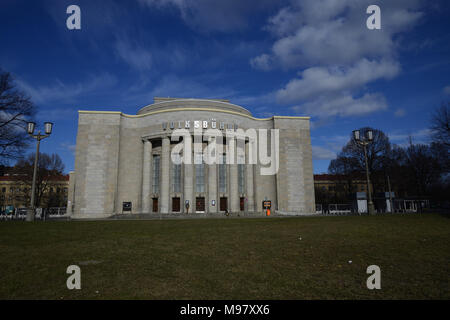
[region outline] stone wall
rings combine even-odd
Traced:
[[[148,172],[144,162],[144,141],[170,135],[170,128],[163,129],[162,123],[174,121],[176,129],[179,121],[191,120],[192,128],[194,120],[207,120],[216,119],[217,123],[222,122],[236,124],[238,128],[271,129],[279,129],[279,172],[274,175],[261,175],[260,170],[266,166],[259,164],[247,167],[246,177],[252,179],[251,183],[246,182],[245,188],[252,188],[251,197],[256,212],[262,212],[262,200],[266,199],[272,200],[273,208],[282,212],[315,213],[311,147],[310,138],[309,118],[291,117],[276,117],[265,119],[256,119],[245,113],[238,113],[239,108],[231,107],[224,110],[204,107],[205,101],[196,106],[195,101],[190,101],[191,109],[174,108],[167,106],[169,113],[162,110],[134,116],[125,115],[119,112],[90,112],[80,111],[77,139],[75,167],[75,173],[71,179],[74,187],[73,216],[80,218],[93,218],[104,217],[122,212],[122,202],[132,202],[132,213],[143,213],[143,190],[143,172]],[[206,197],[206,211],[217,212],[219,204],[218,177],[217,167],[205,165],[206,171],[205,191],[212,190],[210,195]],[[184,211],[184,193],[191,188],[193,195],[190,212],[193,210],[195,197],[195,173],[183,167],[182,172],[184,186],[181,187],[181,206]],[[228,168],[227,181],[228,185],[227,196],[229,200],[239,201],[239,194],[230,195],[237,190],[230,183],[236,184],[236,168]],[[169,203],[161,206],[171,212],[171,197],[177,195],[172,193],[171,179],[167,178],[168,184]],[[160,176],[164,172],[168,178],[171,174],[171,167],[161,161]],[[240,204],[229,202],[229,208],[236,210]],[[152,150],[161,154],[161,144]],[[211,207],[211,200],[216,200],[216,207]],[[219,100],[216,104],[225,104]],[[186,173],[191,181],[186,180]],[[198,110],[201,106],[206,110]],[[151,192],[147,187],[145,192]]]

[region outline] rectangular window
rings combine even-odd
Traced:
[[[179,161],[173,162],[172,163],[172,173],[173,171],[172,178],[172,191],[176,193],[182,192],[181,191],[181,162],[180,155],[178,154],[176,155],[175,155]]]
[[[221,157],[219,164],[219,192],[222,193],[226,193],[227,191],[227,187],[226,189],[227,183],[227,179],[226,160],[226,156],[224,153]]]
[[[196,192],[201,193],[201,192],[205,192],[204,170],[204,160],[202,154],[196,154],[195,157],[196,157],[195,161],[196,181]]]
[[[238,164],[238,191],[240,194],[244,194],[246,192],[244,191],[245,185],[245,169],[244,164]]]
[[[160,155],[154,155],[153,158],[153,168],[152,172],[153,182],[152,180],[153,193],[159,193],[159,189],[160,171]]]

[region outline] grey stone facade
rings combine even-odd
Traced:
[[[118,112],[79,111],[79,119],[76,150],[75,172],[70,174],[69,197],[72,218],[100,218],[122,213],[123,202],[132,202],[132,213],[186,213],[185,202],[189,201],[189,213],[202,212],[209,214],[219,214],[226,209],[233,212],[244,211],[250,213],[263,212],[262,203],[265,199],[272,200],[272,210],[288,214],[310,214],[315,212],[314,191],[309,118],[276,116],[265,119],[254,118],[249,111],[226,100],[155,98],[154,103],[143,108],[135,115],[128,115]],[[216,137],[201,136],[203,149],[221,144],[227,161],[231,161],[234,152],[234,162],[223,167],[218,163],[200,165],[183,163],[180,167],[175,167],[170,154],[184,140],[174,141],[172,134],[177,128],[192,133],[199,124],[220,133],[232,133],[268,130],[268,135],[247,136],[242,140],[228,139],[224,142]],[[266,154],[279,161],[278,167],[274,174],[266,174],[270,165],[253,152],[259,147],[265,136],[270,147]],[[188,155],[183,149],[183,156],[195,159],[195,149]],[[244,163],[241,168],[235,161],[240,157],[244,157]],[[258,161],[250,164],[249,157]],[[220,156],[219,152],[214,151],[217,160]],[[278,148],[279,152],[272,152]]]

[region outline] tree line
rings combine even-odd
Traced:
[[[389,191],[389,183],[397,198],[405,198],[428,199],[439,205],[448,200],[450,192],[450,163],[449,159],[450,143],[450,103],[446,102],[434,111],[430,123],[429,144],[415,143],[411,135],[405,145],[397,145],[390,142],[389,138],[383,131],[373,128],[366,127],[360,129],[362,136],[368,129],[373,130],[374,140],[367,148],[368,165],[373,194]],[[337,201],[341,203],[348,203],[355,194],[355,181],[364,179],[365,169],[364,151],[351,136],[348,142],[338,154],[336,159],[332,160],[328,168],[328,173],[342,176],[345,182],[340,185],[341,191],[334,195],[334,199],[324,199],[330,201]],[[326,198],[328,196],[319,192],[318,197]]]

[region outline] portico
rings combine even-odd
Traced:
[[[219,213],[228,210],[235,212],[242,211],[254,212],[253,164],[248,163],[249,141],[245,141],[245,156],[242,164],[237,164],[237,160],[233,161],[227,157],[226,149],[232,147],[236,159],[237,153],[237,143],[228,146],[221,141],[221,154],[216,148],[206,156],[215,157],[215,161],[205,161],[202,154],[196,154],[192,147],[189,155],[185,155],[184,150],[182,156],[191,159],[190,163],[173,163],[171,155],[173,150],[179,142],[171,141],[170,132],[166,134],[146,136],[142,138],[143,147],[142,168],[142,213],[187,213],[186,203],[189,203],[189,213]],[[202,143],[202,149],[207,150],[218,143],[216,137],[212,137],[207,141]],[[151,187],[158,185],[155,191]],[[162,174],[154,174],[159,171]],[[201,139],[206,140],[206,136]]]

